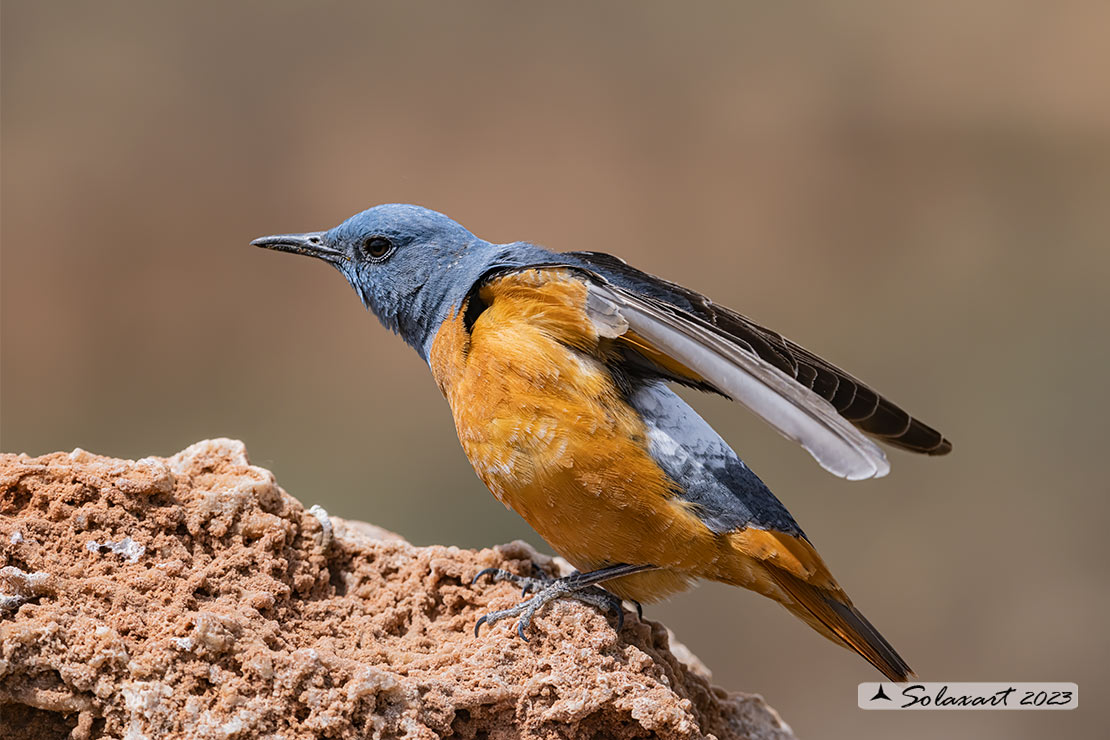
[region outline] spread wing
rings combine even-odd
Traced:
[[[852,480],[886,475],[890,465],[873,438],[907,450],[934,455],[945,454],[953,447],[940,433],[916,419],[854,377],[794,343],[695,292],[632,268],[617,258],[600,253],[574,252],[561,255],[602,278],[590,280],[591,311],[603,322],[613,323],[617,315],[628,327],[616,341],[631,350],[664,377],[722,393],[750,408],[784,435],[800,443],[827,471]]]

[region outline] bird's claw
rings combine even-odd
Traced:
[[[638,620],[642,622],[643,620],[643,608],[642,604],[638,601],[633,599],[628,600],[635,606],[637,613]]]
[[[495,581],[498,580],[497,576],[501,574],[506,574],[509,572],[498,568],[493,567],[489,567],[478,572],[471,580],[470,585],[474,585],[484,576],[489,575],[493,575]]]
[[[523,630],[531,625],[532,614],[544,604],[533,605],[534,597],[508,609],[491,612],[479,618],[474,629],[475,638],[479,635],[480,627],[484,624],[491,626],[500,621],[507,618],[519,616],[517,631],[519,635],[525,642],[529,641]]]
[[[490,574],[497,580],[506,580],[523,585],[523,596],[531,590],[538,591],[535,595],[513,607],[483,615],[476,623],[474,632],[477,637],[483,624],[490,625],[507,618],[518,617],[517,633],[523,641],[528,642],[526,631],[531,625],[534,615],[550,602],[565,598],[571,598],[593,606],[605,612],[617,614],[617,632],[623,628],[625,616],[621,598],[597,586],[577,587],[566,579],[540,579],[521,576],[500,569],[490,568],[481,572],[475,577],[474,582],[483,575]],[[636,603],[638,614],[641,606]]]
[[[537,575],[532,577],[519,575],[503,569],[493,567],[484,569],[477,573],[471,581],[471,585],[476,584],[483,576],[490,575],[494,582],[507,581],[522,587],[521,596],[527,595],[530,591],[539,591],[554,580],[550,577],[539,567],[533,564],[533,570]]]

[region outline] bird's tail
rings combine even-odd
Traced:
[[[859,654],[892,681],[903,682],[914,677],[912,670],[880,633],[852,604],[847,595],[834,580],[818,554],[805,539],[767,530],[749,529],[729,535],[734,555],[721,573],[721,580],[748,588],[773,598],[828,639]]]
[[[912,670],[894,649],[862,614],[851,603],[842,592],[838,594],[813,586],[782,570],[770,566],[768,572],[778,585],[792,597],[793,603],[783,602],[786,608],[829,639],[854,651],[865,659],[892,681],[903,682],[913,678]]]

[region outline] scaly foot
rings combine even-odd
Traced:
[[[518,575],[506,570],[497,568],[485,568],[472,578],[471,585],[475,584],[484,576],[490,575],[493,582],[509,581],[522,587],[522,597],[532,591],[538,591],[547,585],[557,580],[550,576],[541,568],[533,563],[532,567],[535,575],[531,577]]]
[[[624,626],[624,612],[621,598],[595,585],[603,581],[654,568],[649,565],[637,566],[622,564],[587,573],[576,572],[563,578],[550,579],[541,571],[542,577],[532,577],[520,576],[501,569],[489,568],[478,573],[471,583],[477,582],[483,575],[491,575],[495,581],[505,580],[521,586],[523,595],[535,591],[533,597],[511,608],[490,613],[480,618],[475,627],[476,637],[483,623],[491,625],[506,618],[519,617],[517,633],[525,642],[529,641],[524,631],[529,628],[535,614],[550,602],[563,598],[572,598],[591,605],[607,613],[617,613],[617,632]],[[643,609],[638,602],[634,602],[641,617]]]

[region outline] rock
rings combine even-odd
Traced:
[[[551,569],[556,565],[521,542],[478,552],[439,546],[419,548],[375,526],[331,517],[318,506],[308,510],[278,487],[270,471],[249,465],[243,443],[224,439],[199,442],[171,458],[127,461],[96,456],[81,450],[38,457],[0,455],[0,701],[0,735],[15,732],[21,740],[63,736],[242,738],[258,737],[489,738],[791,738],[790,730],[760,698],[710,687],[707,670],[683,648],[671,651],[667,629],[629,614],[619,635],[603,614],[578,602],[558,602],[540,613],[527,644],[516,637],[508,620],[474,638],[473,627],[481,614],[515,604],[520,594],[510,583],[469,585],[476,572],[491,565],[530,574],[533,562]]]

